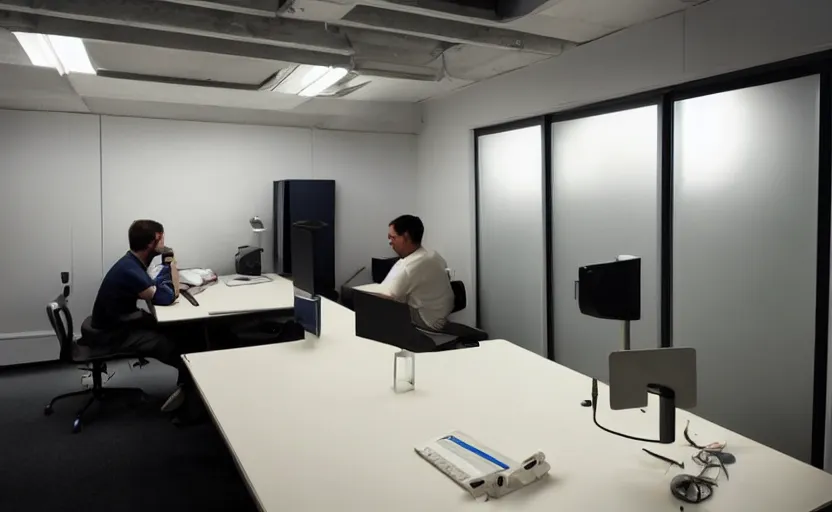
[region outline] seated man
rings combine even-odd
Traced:
[[[156,326],[155,317],[137,308],[137,300],[142,299],[160,305],[171,305],[179,295],[179,276],[176,263],[164,244],[164,228],[160,223],[150,220],[137,220],[129,227],[128,234],[130,250],[116,262],[103,279],[94,304],[92,316],[92,327],[103,333],[92,341],[93,346],[107,348],[113,351],[122,350],[155,359],[179,370],[178,388],[162,406],[162,410],[167,412],[175,410],[183,404],[185,397],[183,388],[190,376],[180,356],[181,348]],[[154,281],[147,273],[147,269],[154,257],[164,253],[163,268]]]
[[[417,326],[434,330],[441,330],[453,308],[454,296],[446,270],[447,266],[445,260],[436,252],[425,248],[421,245],[424,229],[422,221],[417,217],[410,215],[402,215],[389,224],[388,238],[390,246],[400,257],[380,286],[379,293],[401,302],[406,302],[414,313],[414,322]]]

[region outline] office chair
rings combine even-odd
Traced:
[[[371,258],[371,277],[373,282],[377,284],[382,283],[394,265],[401,258],[397,257],[389,257],[385,258]]]
[[[467,297],[466,292],[463,281],[452,281],[450,282],[454,297],[454,303],[452,313],[460,311],[467,306]]]
[[[78,344],[82,339],[74,340],[72,316],[67,306],[67,298],[69,294],[69,286],[64,286],[64,292],[48,304],[46,309],[49,320],[60,344],[60,360],[67,363],[89,365],[78,369],[92,372],[93,388],[67,393],[54,397],[44,409],[44,415],[52,415],[54,404],[62,399],[75,396],[89,395],[89,399],[82,408],[78,410],[72,428],[73,434],[81,431],[84,412],[96,401],[106,401],[122,397],[142,401],[148,398],[140,388],[123,388],[103,387],[102,377],[107,371],[106,362],[117,359],[136,358],[142,364],[146,364],[145,360],[135,354],[120,352],[111,352]],[[82,325],[82,337],[95,336],[96,331],[91,326],[91,317],[87,317]]]

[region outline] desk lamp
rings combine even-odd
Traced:
[[[644,407],[648,401],[647,393],[659,395],[660,411],[659,439],[647,439],[628,435],[613,431],[599,424],[596,418],[598,388],[597,379],[592,379],[592,393],[593,423],[604,431],[633,440],[669,444],[675,442],[675,410],[677,405],[681,407],[692,407],[696,405],[696,350],[689,348],[665,348],[642,350],[630,350],[631,341],[630,322],[640,319],[640,258],[632,256],[619,256],[616,261],[580,267],[578,280],[579,306],[581,313],[598,318],[623,321],[623,351],[614,352],[609,355],[610,381],[610,408],[615,410]]]
[[[238,247],[238,251],[235,257],[235,269],[236,273],[242,276],[261,276],[261,254],[263,251],[261,241],[261,235],[266,229],[262,221],[258,216],[254,216],[249,221],[252,231],[257,234],[257,246],[254,247],[246,245]]]

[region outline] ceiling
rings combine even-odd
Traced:
[[[418,132],[419,110],[415,103],[447,94],[472,83],[560,55],[563,51],[633,25],[681,10],[704,0],[52,0],[0,0],[0,107],[209,120],[311,126],[330,128]],[[33,67],[10,30],[81,37],[98,75],[69,74],[61,77],[54,69]],[[348,68],[348,75],[320,96],[311,98],[271,91],[267,85],[300,64]]]

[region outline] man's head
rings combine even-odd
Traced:
[[[164,235],[164,229],[161,223],[151,220],[136,220],[131,225],[128,231],[128,235],[130,250],[138,254],[145,254],[151,257],[161,253],[162,248],[165,246]]]
[[[422,239],[424,232],[424,227],[422,222],[418,217],[411,215],[402,215],[390,222],[388,232],[389,246],[401,257],[406,257],[416,250],[421,246]]]

